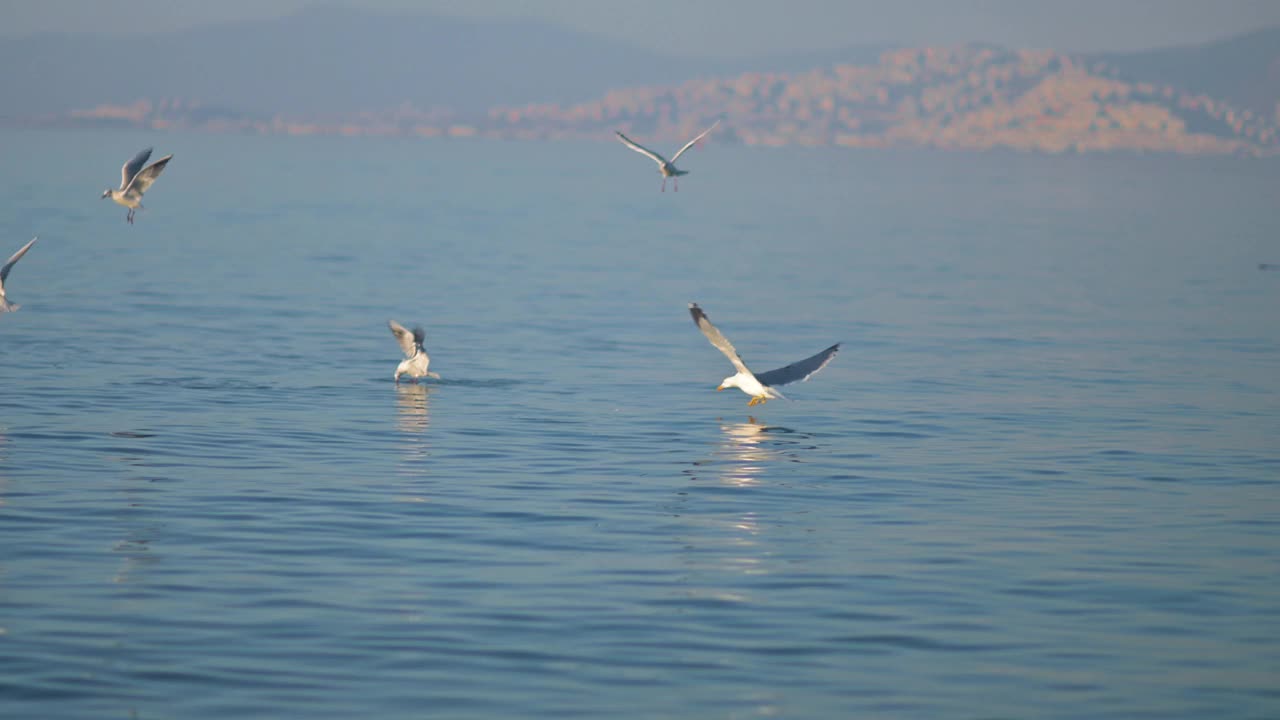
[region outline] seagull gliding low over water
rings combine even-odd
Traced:
[[[101,198],[109,198],[118,204],[129,208],[126,220],[131,225],[134,221],[135,210],[142,207],[141,200],[143,195],[161,173],[171,158],[172,153],[143,168],[151,153],[153,148],[145,148],[123,165],[121,185],[119,189],[107,188]]]
[[[747,406],[766,403],[769,398],[785,398],[773,387],[799,381],[804,381],[827,365],[838,352],[840,344],[836,344],[810,357],[784,367],[755,375],[744,363],[733,346],[710,321],[701,308],[695,303],[689,303],[689,310],[694,321],[713,346],[725,354],[738,372],[724,379],[716,389],[721,390],[735,386],[752,397]]]
[[[34,238],[12,255],[0,268],[0,313],[16,311],[21,305],[13,303],[8,303],[6,295],[6,290],[4,284],[12,268],[27,252],[35,243],[38,238]]]
[[[627,147],[648,157],[655,161],[659,167],[659,171],[663,176],[662,192],[664,192],[667,177],[673,178],[675,189],[678,193],[678,177],[689,172],[680,170],[674,165],[681,155],[717,127],[720,122],[718,119],[714,124],[683,146],[669,161],[659,154],[636,143],[628,138],[620,132],[614,132]]]

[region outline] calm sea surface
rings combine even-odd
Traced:
[[[653,164],[617,145],[9,131],[0,134],[0,259],[38,233],[41,237],[7,282],[22,311],[0,317],[0,715],[6,718],[1160,718],[1280,718],[1280,275],[1257,266],[1280,261],[1280,163],[1134,157],[1099,158],[753,149],[713,143],[688,154],[680,191],[661,193]],[[758,371],[782,365],[843,340],[843,351],[825,371],[762,408],[714,387],[732,369],[690,322],[685,303],[697,300]],[[123,208],[98,198],[125,159],[145,145],[176,156],[130,228]],[[386,321],[423,325],[439,383],[394,386],[399,353]]]

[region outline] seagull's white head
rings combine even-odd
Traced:
[[[739,381],[740,375],[736,374],[724,379],[716,389],[719,391],[729,388],[740,387]]]

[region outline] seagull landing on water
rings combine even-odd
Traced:
[[[413,378],[429,377],[435,379],[441,378],[438,374],[428,371],[430,359],[423,347],[424,332],[421,327],[417,327],[411,332],[401,325],[394,321],[388,321],[389,328],[397,340],[404,353],[406,359],[400,362],[393,378],[398,385],[401,375],[407,375]]]
[[[720,121],[718,119],[713,125],[683,146],[669,161],[659,154],[632,141],[620,132],[614,132],[627,147],[648,157],[656,162],[663,177],[662,191],[665,192],[666,178],[673,178],[675,189],[678,193],[678,177],[689,172],[680,170],[674,164],[680,157],[684,153],[717,127]]]
[[[172,157],[172,153],[143,168],[151,154],[153,148],[145,148],[123,165],[121,185],[119,189],[107,188],[101,197],[104,199],[108,198],[129,209],[126,220],[133,225],[135,210],[142,207],[141,200],[143,195],[161,173]]]
[[[727,356],[738,372],[724,379],[716,389],[721,390],[734,386],[751,396],[748,406],[766,403],[768,399],[785,397],[773,387],[805,380],[828,364],[841,347],[838,343],[808,358],[778,369],[755,375],[744,363],[733,346],[710,321],[701,308],[695,303],[689,303],[689,310],[697,326],[713,345]]]
[[[0,313],[16,311],[20,308],[19,304],[11,303],[7,302],[6,291],[4,284],[12,268],[27,252],[35,243],[38,238],[34,238],[26,244],[12,255],[0,268]]]

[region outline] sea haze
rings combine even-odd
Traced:
[[[41,33],[17,37],[0,36],[0,65],[11,71],[0,75],[0,90],[6,99],[0,121],[87,109],[102,103],[129,104],[141,99],[178,99],[201,106],[203,112],[272,117],[277,113],[311,117],[388,110],[408,104],[419,108],[446,107],[470,117],[483,117],[493,105],[584,101],[621,87],[679,83],[706,75],[730,75],[750,71],[785,72],[807,70],[834,62],[874,62],[886,44],[783,54],[757,54],[734,61],[672,56],[645,45],[633,46],[536,20],[472,20],[420,12],[393,12],[318,4],[281,17],[205,25],[168,32],[101,33]],[[126,73],[90,72],[132,46],[144,57],[164,58],[164,62],[135,62]]]
[[[654,165],[619,145],[3,131],[0,256],[41,235],[5,285],[22,310],[0,317],[0,711],[12,718],[832,717],[1259,718],[1280,716],[1280,312],[1280,275],[1257,266],[1280,261],[1279,164],[1264,161],[779,150],[709,144],[686,154],[680,192],[662,192]],[[768,370],[843,341],[834,363],[782,399],[748,410],[745,394],[713,390],[732,369],[689,320],[687,302],[697,300],[755,369]],[[146,145],[176,156],[129,227],[123,208],[97,198],[127,158]],[[422,325],[439,383],[394,386],[399,351],[386,320]]]

